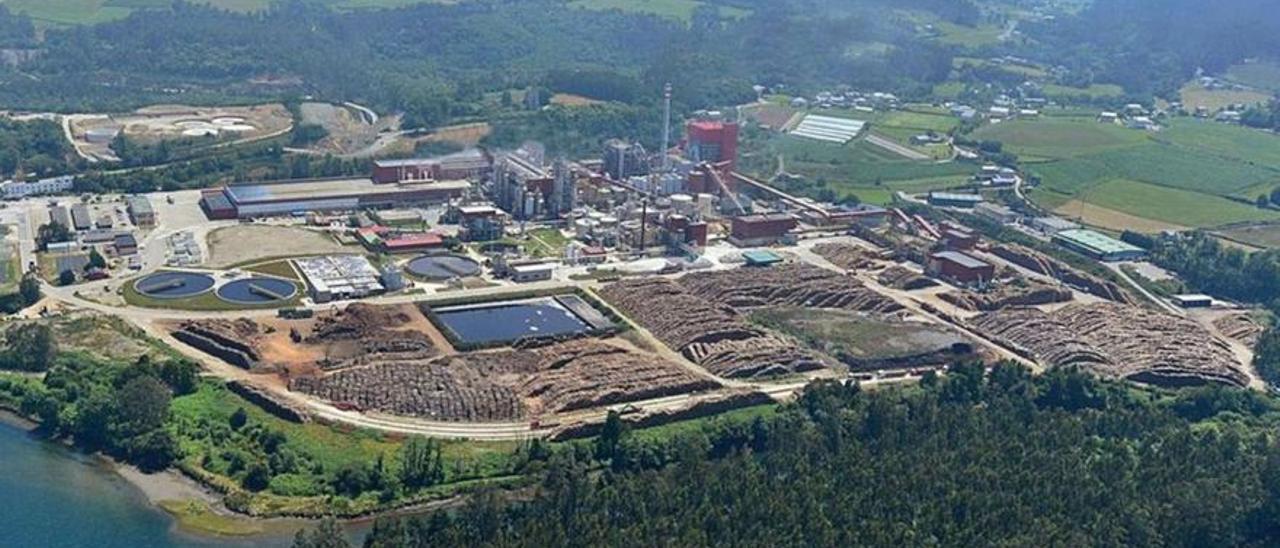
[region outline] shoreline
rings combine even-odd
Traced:
[[[313,526],[323,518],[317,517],[287,516],[255,516],[233,511],[225,505],[223,494],[174,467],[148,475],[134,466],[101,454],[86,454],[65,441],[45,440],[57,444],[66,450],[88,458],[131,486],[148,507],[169,517],[176,533],[199,539],[245,540],[290,537],[300,529]],[[333,516],[347,531],[367,530],[377,518],[414,516],[462,504],[470,498],[465,494],[456,494],[445,498],[421,500],[397,507],[362,515],[345,517]],[[0,424],[6,424],[32,436],[41,424],[7,406],[0,406]]]

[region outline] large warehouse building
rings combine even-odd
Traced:
[[[1070,249],[1102,261],[1123,261],[1140,259],[1147,253],[1143,249],[1101,233],[1086,229],[1061,230],[1052,236],[1053,241]]]
[[[338,212],[397,207],[418,204],[442,203],[461,196],[471,185],[466,181],[429,181],[417,183],[376,184],[369,178],[355,179],[329,179],[292,180],[258,183],[236,184],[205,192],[200,204],[210,219],[227,219],[278,216],[306,212]]]

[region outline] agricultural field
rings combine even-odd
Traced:
[[[680,21],[686,23],[691,21],[694,10],[705,3],[695,0],[574,0],[569,4],[576,7],[593,10],[618,10],[627,12],[648,14]],[[744,9],[728,6],[716,6],[721,16],[735,19],[744,17],[751,12]]]
[[[1102,207],[1131,213],[1141,217],[1183,226],[1204,227],[1236,222],[1280,219],[1280,213],[1218,196],[1212,196],[1201,193],[1122,179],[1114,179],[1090,187],[1079,197],[1085,201]]]
[[[1037,65],[1009,63],[997,63],[988,59],[973,57],[955,57],[952,63],[953,69],[962,69],[966,67],[991,68],[1022,75],[1028,78],[1035,79],[1041,79],[1046,78],[1050,75],[1045,69]]]
[[[1272,61],[1252,61],[1231,66],[1224,75],[1225,79],[1252,87],[1280,92],[1280,64]]]
[[[70,25],[93,24],[125,18],[134,10],[157,9],[166,9],[172,5],[171,0],[0,0],[14,12],[26,14],[39,24],[50,25]],[[326,4],[341,9],[389,8],[442,0],[320,0]],[[228,10],[243,12],[261,11],[271,6],[274,0],[193,0],[193,3],[202,3]]]
[[[1098,123],[1093,117],[1065,118],[1054,117],[1029,120],[1015,120],[984,126],[972,134],[973,139],[1002,141],[1006,150],[1021,156],[1049,159],[1069,158],[1142,143],[1147,139],[1144,132],[1132,130],[1113,124]]]
[[[1195,82],[1190,82],[1180,89],[1180,96],[1185,108],[1189,111],[1193,111],[1199,107],[1203,107],[1210,112],[1215,112],[1233,104],[1243,104],[1248,105],[1267,102],[1273,95],[1261,91],[1251,90],[1207,89]]]
[[[1230,241],[1239,243],[1258,248],[1275,249],[1280,248],[1280,220],[1271,222],[1243,223],[1222,227],[1213,231],[1213,234]]]
[[[1160,133],[1132,130],[1116,125],[1102,124],[1085,117],[1054,117],[989,125],[974,133],[974,138],[1000,140],[1007,150],[1020,156],[1030,173],[1041,178],[1042,186],[1031,195],[1040,205],[1106,228],[1134,228],[1155,229],[1192,226],[1207,227],[1228,223],[1277,219],[1277,212],[1255,208],[1250,202],[1259,194],[1269,193],[1280,181],[1280,143],[1275,136],[1246,128],[1184,118],[1171,119]]]
[[[1074,97],[1085,97],[1090,99],[1115,98],[1122,96],[1124,92],[1123,88],[1117,85],[1111,84],[1093,84],[1086,88],[1080,88],[1054,84],[1043,84],[1042,90],[1046,97],[1053,99],[1069,98]]]
[[[894,190],[906,190],[916,192],[952,187],[974,173],[977,167],[972,164],[953,162],[942,163],[909,161],[889,151],[858,139],[844,146],[781,135],[774,138],[766,145],[770,151],[767,155],[781,154],[785,159],[785,168],[788,173],[802,175],[814,181],[822,181],[839,195],[854,194],[862,201],[870,203],[889,203]]]

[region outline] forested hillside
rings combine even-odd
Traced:
[[[723,545],[784,546],[1120,546],[1185,546],[1276,545],[1280,538],[1280,449],[1270,435],[1280,418],[1273,402],[1253,393],[1215,389],[1153,395],[1063,370],[1036,379],[1020,368],[1000,365],[986,379],[978,367],[959,367],[944,379],[927,379],[923,389],[867,393],[833,384],[811,387],[799,401],[773,417],[737,427],[711,427],[685,434],[669,444],[652,443],[639,432],[603,436],[594,453],[611,457],[611,470],[599,475],[589,473],[583,451],[560,449],[551,457],[539,497],[509,506],[483,497],[456,514],[438,513],[424,520],[379,521],[366,546],[588,546],[611,545],[690,546]],[[303,536],[297,546],[314,546],[315,537]]]
[[[1133,93],[1171,94],[1199,69],[1215,74],[1244,59],[1254,57],[1274,57],[1280,53],[1280,10],[1270,0],[1227,0],[1207,2],[1196,0],[1096,0],[1077,17],[1066,17],[1030,26],[1027,32],[1039,38],[1027,51],[1039,58],[1066,65],[1077,85],[1099,82],[1116,83]]]
[[[367,102],[383,109],[408,111],[426,126],[444,117],[469,115],[482,91],[542,83],[549,72],[583,69],[618,74],[618,81],[634,88],[626,96],[656,99],[665,80],[675,83],[677,102],[696,108],[750,100],[752,83],[803,85],[837,82],[906,88],[946,78],[951,54],[864,10],[841,16],[803,8],[804,1],[750,4],[751,15],[740,20],[705,18],[690,26],[644,14],[577,9],[560,0],[476,0],[451,4],[421,4],[398,9],[337,12],[314,4],[292,0],[259,14],[240,14],[179,2],[170,10],[137,11],[124,20],[91,26],[46,30],[43,41],[27,40],[25,46],[41,50],[37,58],[0,71],[0,104],[18,107],[80,110],[115,109],[151,102],[235,100],[297,92]],[[896,45],[888,55],[871,59],[846,57],[849,44],[875,40]],[[13,16],[0,13],[0,28],[24,25]]]

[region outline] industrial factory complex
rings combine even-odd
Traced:
[[[18,209],[44,216],[28,225],[63,224],[70,240],[45,244],[31,262],[68,302],[91,296],[97,308],[112,306],[184,344],[184,352],[207,354],[260,380],[261,397],[320,410],[326,420],[361,421],[363,411],[428,424],[451,423],[446,435],[474,434],[454,423],[485,423],[511,440],[588,420],[620,406],[669,410],[684,404],[738,405],[794,393],[778,380],[919,378],[958,360],[1017,361],[1038,369],[1069,367],[1155,385],[1248,384],[1248,322],[1203,296],[1151,297],[1124,279],[1129,268],[1148,268],[1143,249],[1060,218],[1013,210],[980,184],[976,190],[894,195],[888,205],[813,199],[739,169],[740,122],[734,113],[702,112],[663,134],[656,149],[621,137],[602,142],[597,154],[564,158],[531,141],[508,150],[472,148],[444,156],[371,160],[363,177],[236,182],[218,188],[81,200],[23,198]],[[796,131],[822,146],[838,146],[863,128],[817,117]],[[1001,168],[973,166],[997,178]]]

